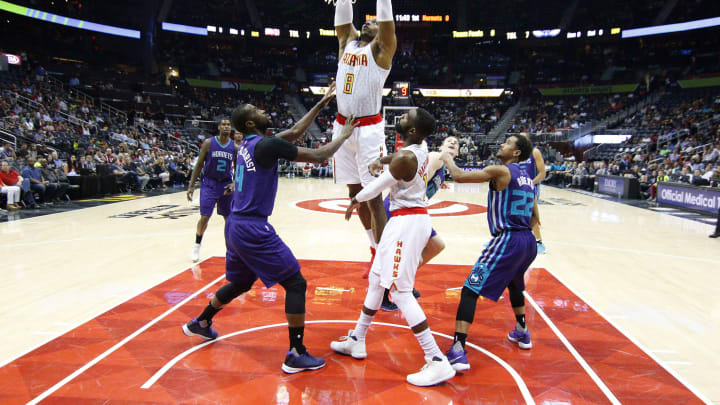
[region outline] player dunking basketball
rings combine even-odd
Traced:
[[[394,19],[391,0],[377,0],[377,18],[365,21],[359,33],[353,25],[353,8],[350,0],[339,0],[336,5],[334,21],[339,43],[339,55],[337,76],[338,88],[337,95],[338,115],[333,127],[333,136],[341,132],[345,123],[346,117],[352,114],[357,117],[358,127],[348,141],[343,145],[334,158],[334,175],[336,183],[347,184],[351,198],[374,179],[369,172],[368,165],[376,159],[386,155],[386,150],[383,117],[380,113],[381,109],[383,86],[390,72],[393,57],[396,50],[396,42]],[[376,244],[380,239],[386,220],[381,194],[360,206],[359,216],[370,240],[373,255]]]
[[[373,318],[380,307],[385,289],[389,289],[394,300],[424,351],[427,364],[418,372],[407,376],[407,381],[413,385],[424,386],[434,385],[451,378],[455,375],[455,371],[440,350],[430,330],[425,314],[412,293],[416,273],[422,253],[430,238],[432,228],[425,197],[429,162],[427,149],[421,142],[435,130],[435,119],[424,109],[415,109],[404,115],[398,125],[398,131],[409,145],[393,155],[389,170],[370,183],[352,199],[346,214],[347,221],[359,203],[379,195],[385,188],[390,188],[390,207],[392,214],[380,240],[370,273],[368,290],[360,316],[354,329],[339,340],[331,343],[331,348],[339,353],[361,359],[366,358],[365,337]]]
[[[537,206],[533,179],[518,163],[526,160],[532,155],[533,147],[529,139],[523,136],[510,136],[496,153],[503,165],[490,166],[480,171],[464,172],[455,165],[453,158],[449,153],[443,153],[442,157],[451,175],[456,182],[469,182],[473,183],[490,182],[490,189],[488,199],[488,222],[493,239],[478,259],[464,283],[456,317],[455,342],[447,353],[447,357],[456,371],[468,370],[470,366],[466,356],[465,343],[470,326],[473,320],[479,294],[496,302],[504,290],[508,289],[511,303],[517,323],[515,329],[509,333],[508,339],[518,344],[521,349],[531,349],[530,335],[525,322],[525,308],[523,291],[525,290],[524,274],[537,255],[537,245],[531,230],[531,223],[537,215]]]
[[[200,217],[196,229],[195,243],[191,252],[191,260],[196,263],[199,259],[202,239],[210,218],[216,205],[218,214],[226,218],[230,211],[231,196],[226,191],[226,187],[231,185],[235,150],[235,144],[231,138],[232,131],[229,119],[222,119],[218,125],[219,135],[205,140],[200,150],[198,158],[193,170],[187,193],[187,201],[192,201],[196,181],[202,172],[200,196]]]

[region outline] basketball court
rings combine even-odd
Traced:
[[[707,238],[711,225],[564,190],[542,187],[542,232],[549,253],[538,257],[527,274],[527,317],[534,348],[525,352],[504,338],[515,322],[506,295],[497,303],[480,299],[468,340],[470,370],[437,387],[420,388],[405,383],[405,376],[423,366],[422,351],[399,312],[379,312],[368,334],[368,359],[361,361],[333,353],[328,344],[355,325],[368,283],[361,278],[369,257],[367,238],[357,219],[343,221],[345,187],[328,180],[281,178],[272,224],[300,260],[308,283],[305,343],[312,354],[327,359],[325,369],[286,376],[280,369],[287,347],[283,288],[266,289],[260,283],[214,317],[220,337],[211,343],[182,335],[181,325],[202,311],[214,292],[224,283],[223,218],[213,217],[203,240],[202,261],[194,265],[188,260],[199,209],[186,203],[184,192],[145,198],[0,224],[4,242],[0,250],[7,260],[0,278],[7,291],[0,297],[0,320],[6,326],[0,349],[0,403],[243,403],[266,404],[429,403],[436,404],[495,403],[720,403],[720,354],[713,344],[720,338],[717,303],[720,259],[718,242]],[[451,342],[461,284],[489,237],[485,211],[487,185],[450,185],[432,199],[433,224],[448,246],[431,264],[419,269],[416,286],[431,328],[443,351]]]

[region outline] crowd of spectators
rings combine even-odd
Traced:
[[[569,188],[578,188],[592,191],[597,175],[610,175],[634,178],[638,180],[642,197],[652,200],[656,198],[657,182],[677,182],[697,186],[720,187],[720,126],[716,123],[703,135],[697,134],[688,134],[666,143],[657,150],[633,148],[634,152],[620,153],[613,159],[606,160],[570,161],[557,160],[546,163],[547,169],[546,183]]]

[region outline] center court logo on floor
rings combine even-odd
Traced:
[[[434,217],[475,215],[487,212],[487,208],[480,205],[470,203],[451,201],[437,201],[432,204],[428,205],[428,213]],[[300,201],[291,204],[294,206],[302,209],[319,212],[338,214],[344,214],[349,203],[349,199],[345,198],[338,198],[334,199],[319,199]]]

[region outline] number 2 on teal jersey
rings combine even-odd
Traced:
[[[227,161],[225,160],[219,160],[216,169],[216,171],[221,172],[225,172],[226,170],[227,165]]]
[[[512,193],[513,196],[521,196],[522,198],[518,200],[512,201],[511,206],[511,210],[510,215],[520,216],[531,217],[533,212],[534,202],[535,197],[534,192],[528,192],[521,190],[513,190]]]
[[[237,165],[236,167],[235,180],[236,185],[235,190],[237,192],[242,192],[243,180],[244,176],[245,166],[243,165]]]

